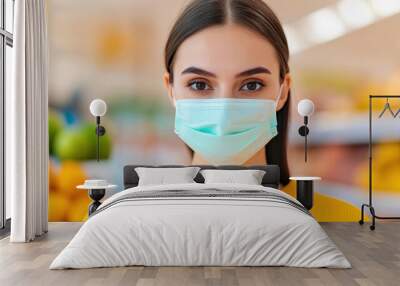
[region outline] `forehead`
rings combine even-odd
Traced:
[[[250,29],[240,25],[234,24],[221,25],[209,27],[191,36],[184,41],[177,50],[174,67],[175,73],[179,73],[186,68],[190,66],[200,67],[209,71],[219,74],[232,72],[236,73],[250,68],[262,65],[270,69],[273,74],[279,73],[279,64],[274,47],[267,39],[260,34]]]

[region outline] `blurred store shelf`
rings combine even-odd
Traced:
[[[368,113],[355,114],[349,115],[336,115],[332,113],[320,113],[311,117],[309,126],[310,130],[309,141],[309,145],[334,144],[368,144],[369,136],[369,118]],[[394,118],[387,114],[383,118],[378,118],[378,114],[373,114],[372,129],[373,127],[373,142],[383,142],[400,141],[400,117]],[[304,144],[304,139],[298,135],[297,131],[301,123],[292,124],[292,125],[289,131],[289,139],[292,144]]]

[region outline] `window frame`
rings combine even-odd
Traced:
[[[0,237],[8,233],[10,229],[10,217],[8,220],[6,217],[6,201],[5,178],[5,130],[6,126],[5,121],[5,110],[6,76],[6,62],[7,56],[6,54],[7,46],[13,48],[13,34],[6,30],[6,25],[7,17],[11,17],[7,15],[6,6],[6,0],[0,0],[1,9],[0,11],[1,15],[0,28],[0,75]],[[14,15],[11,15],[13,19],[15,14],[14,12],[15,0],[7,0],[12,2],[13,8],[12,10]]]

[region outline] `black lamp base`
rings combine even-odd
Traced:
[[[90,189],[89,192],[89,196],[93,201],[91,205],[89,205],[89,210],[88,208],[89,216],[97,210],[97,209],[101,204],[100,200],[105,196],[105,189]]]
[[[297,200],[301,202],[306,209],[311,210],[313,206],[313,181],[311,180],[298,180],[296,186],[296,194]]]

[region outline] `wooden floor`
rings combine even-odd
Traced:
[[[142,286],[163,285],[171,286],[188,285],[225,285],[229,286],[240,285],[344,285],[381,285],[385,286],[400,285],[400,223],[394,222],[378,223],[376,232],[371,232],[367,225],[361,226],[355,223],[326,223],[322,225],[329,235],[352,263],[353,268],[348,270],[332,269],[311,269],[280,267],[132,267],[77,270],[48,270],[49,265],[54,258],[58,254],[80,227],[80,223],[50,223],[49,233],[43,237],[29,244],[10,244],[7,237],[0,241],[0,286],[35,285],[73,286],[78,285],[138,285]]]

